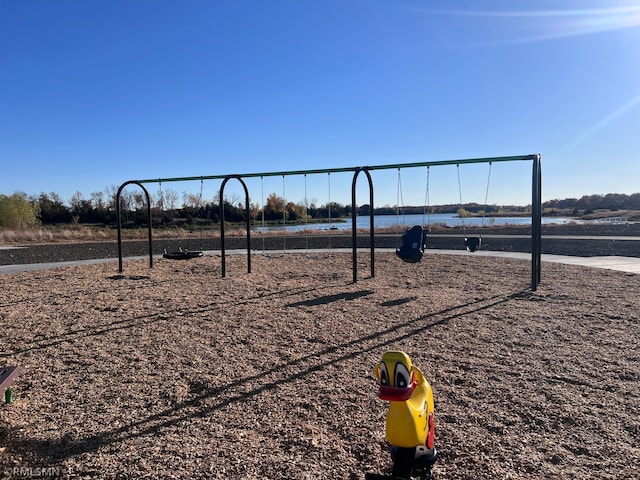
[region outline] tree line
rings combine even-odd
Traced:
[[[579,198],[554,199],[543,203],[543,208],[549,210],[556,210],[563,211],[572,210],[581,213],[591,213],[588,211],[601,210],[609,210],[613,211],[620,210],[640,210],[640,193],[635,193],[630,195],[624,194],[609,193],[605,195],[585,195]]]
[[[116,209],[116,187],[102,192],[93,192],[89,198],[84,198],[79,191],[66,203],[54,192],[31,196],[23,192],[17,192],[11,195],[0,194],[0,228],[20,228],[55,225],[76,224],[104,225],[113,227],[117,224]],[[211,201],[204,200],[197,195],[185,192],[180,195],[174,191],[168,189],[152,195],[150,199],[153,226],[178,227],[197,223],[201,225],[220,223],[220,215],[219,194]],[[351,215],[351,206],[333,202],[322,205],[312,203],[308,205],[287,201],[273,192],[263,205],[253,203],[249,204],[249,217],[252,222],[268,222],[291,223],[343,217]],[[141,226],[147,223],[147,205],[145,195],[141,192],[131,193],[123,190],[120,197],[122,222],[124,226]],[[243,201],[233,198],[223,200],[225,222],[245,222],[247,209]]]
[[[115,226],[117,222],[115,205],[117,188],[111,187],[102,192],[93,192],[88,199],[77,191],[67,203],[54,192],[31,196],[19,191],[11,195],[0,195],[0,228],[20,228],[67,224],[92,224]],[[152,195],[151,202],[152,219],[155,226],[171,227],[197,223],[201,225],[220,223],[219,194],[210,201],[203,200],[200,196],[185,192],[181,195],[168,189]],[[318,205],[314,202],[307,204],[290,202],[272,192],[263,205],[251,203],[248,208],[251,222],[290,223],[310,222],[351,216],[352,207],[335,202]],[[580,198],[555,199],[544,202],[542,206],[544,214],[578,215],[589,213],[595,210],[640,210],[640,192],[629,195],[609,193],[605,195],[585,195]],[[429,206],[429,213],[456,213],[498,215],[530,212],[530,206],[500,205],[483,205],[473,203],[462,205],[457,204]],[[122,192],[120,199],[123,225],[138,226],[146,224],[146,199],[142,192]],[[224,220],[231,222],[246,222],[246,205],[236,198],[224,199]],[[385,206],[372,209],[374,214],[379,215],[399,213],[397,207]],[[423,214],[425,206],[408,206],[401,209],[403,214]],[[369,215],[372,207],[366,204],[358,207],[356,214]]]

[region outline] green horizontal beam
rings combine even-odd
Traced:
[[[529,155],[498,157],[476,158],[470,159],[448,160],[391,164],[355,167],[317,169],[282,171],[255,173],[198,176],[166,178],[144,179],[135,181],[142,184],[149,183],[165,183],[183,181],[187,181],[224,179],[228,177],[239,177],[246,178],[316,174],[354,172],[359,169],[378,170],[453,165],[460,165],[482,163],[490,163],[524,161],[535,161],[540,156],[537,154],[530,154]]]

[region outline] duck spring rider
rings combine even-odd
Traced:
[[[378,398],[390,402],[386,418],[386,439],[392,445],[391,453],[393,464],[392,475],[384,475],[367,473],[365,479],[370,480],[408,480],[415,477],[425,480],[433,479],[431,470],[437,454],[434,444],[435,425],[434,420],[434,401],[431,387],[418,367],[412,364],[410,357],[403,351],[388,351],[382,357],[381,362],[374,367],[374,374],[379,384]]]

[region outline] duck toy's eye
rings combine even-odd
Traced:
[[[387,386],[389,385],[389,377],[386,365],[384,362],[381,362],[379,366],[379,379],[380,385]]]
[[[395,388],[408,388],[411,382],[411,375],[405,364],[401,363],[397,363],[395,369]]]

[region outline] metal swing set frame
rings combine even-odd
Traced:
[[[531,193],[532,197],[531,262],[531,290],[535,291],[540,282],[541,248],[542,179],[541,174],[541,154],[530,154],[528,155],[421,162],[351,167],[237,174],[129,180],[121,184],[116,194],[117,237],[119,266],[119,272],[123,273],[121,209],[120,198],[125,187],[135,185],[142,189],[147,203],[147,218],[149,261],[149,268],[153,268],[153,244],[150,195],[144,184],[179,182],[189,181],[222,180],[219,196],[220,212],[221,265],[222,277],[226,276],[225,246],[224,189],[229,180],[238,180],[245,191],[245,206],[247,257],[247,272],[251,274],[250,209],[248,189],[243,179],[255,177],[285,176],[320,174],[353,172],[352,189],[352,262],[353,282],[357,283],[357,272],[356,185],[360,173],[364,173],[367,179],[369,188],[369,205],[374,206],[374,193],[373,182],[370,172],[379,170],[456,165],[526,161],[532,162],[532,184]],[[370,211],[369,245],[370,249],[370,276],[375,277],[374,220],[373,207]]]

